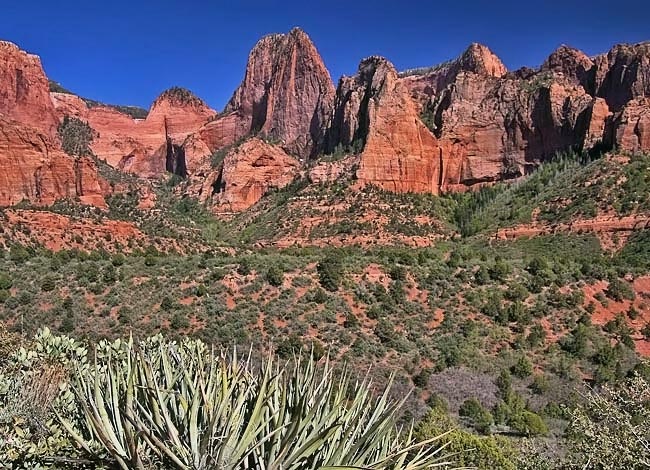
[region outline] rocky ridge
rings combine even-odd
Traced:
[[[138,120],[110,106],[88,106],[85,101],[75,95],[60,93],[51,94],[60,121],[67,115],[86,121],[98,134],[91,147],[94,154],[115,168],[144,177],[158,177],[167,171],[186,176],[188,167],[198,166],[199,162],[191,158],[186,162],[182,147],[186,138],[216,116],[216,112],[208,107],[204,102],[185,89],[173,88],[162,93],[154,102],[145,120]]]
[[[37,58],[8,43],[0,43],[0,112],[5,118],[3,126],[23,125],[34,126],[50,140],[49,147],[58,148],[55,125],[67,115],[88,122],[98,135],[92,144],[93,153],[116,168],[143,177],[159,177],[168,171],[189,178],[187,194],[212,201],[215,211],[222,212],[224,200],[231,210],[244,210],[259,199],[268,188],[285,186],[288,175],[315,174],[319,183],[352,176],[359,186],[374,185],[393,192],[420,192],[438,194],[525,175],[559,152],[616,148],[631,151],[650,150],[650,43],[615,46],[607,53],[592,58],[569,46],[559,46],[538,69],[522,68],[511,73],[488,47],[474,43],[456,59],[430,68],[398,73],[389,61],[378,56],[364,59],[354,77],[342,77],[336,89],[314,43],[297,27],[287,34],[270,35],[260,40],[251,51],[244,78],[221,115],[184,89],[174,88],[157,98],[145,119],[135,119],[111,106],[90,106],[82,99],[69,93],[47,93],[47,79]],[[209,191],[219,174],[228,176],[228,183],[218,195]],[[266,164],[252,165],[253,157],[273,154]],[[246,148],[253,156],[234,150],[255,137]],[[241,191],[253,180],[256,190]]]

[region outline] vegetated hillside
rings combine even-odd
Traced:
[[[479,192],[448,196],[396,195],[370,188],[354,192],[349,181],[330,186],[298,183],[266,196],[250,210],[227,221],[214,220],[197,202],[176,196],[177,178],[140,188],[132,178],[100,165],[99,171],[113,186],[124,189],[107,198],[108,208],[105,212],[72,204],[57,204],[48,211],[32,207],[4,209],[3,239],[7,250],[0,261],[0,321],[28,338],[41,326],[94,341],[134,334],[138,339],[161,331],[173,339],[194,335],[210,344],[252,346],[254,351],[272,351],[284,358],[299,354],[329,355],[336,364],[349,364],[355,374],[364,375],[369,368],[376,381],[384,384],[391,370],[397,373],[394,395],[416,386],[403,418],[422,416],[430,406],[439,413],[442,402],[464,429],[479,433],[504,433],[516,436],[548,435],[553,451],[563,448],[567,415],[560,405],[571,405],[585,380],[598,384],[618,382],[639,367],[641,357],[650,355],[650,230],[631,230],[616,244],[602,242],[602,233],[566,229],[554,234],[541,231],[533,236],[494,237],[502,227],[534,222],[533,214],[548,225],[612,214],[637,216],[647,210],[648,156],[606,157],[592,162],[566,158],[547,165],[514,185],[485,188]],[[73,235],[59,248],[79,248],[54,252],[38,248],[51,227],[28,224],[33,218],[46,216],[97,225]],[[96,228],[120,222],[138,230],[137,235]],[[585,192],[595,202],[595,211],[579,204],[577,196]],[[278,249],[269,245],[290,246],[286,239],[313,246]],[[553,212],[561,200],[570,212]],[[92,232],[104,234],[88,242]]]
[[[416,247],[433,245],[439,240],[450,237],[454,232],[454,227],[450,224],[449,217],[455,203],[449,199],[423,194],[394,194],[369,185],[361,189],[353,187],[354,181],[341,180],[333,184],[311,184],[304,180],[298,180],[290,186],[267,195],[249,211],[235,215],[228,223],[231,231],[237,238],[237,242],[246,244],[255,243],[261,246],[276,246],[281,248],[307,246],[367,246],[399,245]]]
[[[500,184],[483,188],[477,192],[456,196],[462,204],[456,214],[456,221],[461,232],[466,236],[481,233],[499,234],[499,229],[504,229],[503,234],[517,237],[517,229],[525,236],[525,229],[542,232],[553,230],[566,231],[623,232],[646,226],[650,215],[650,157],[646,154],[609,154],[592,160],[588,155],[560,155],[554,160],[541,166],[539,170],[513,184]]]

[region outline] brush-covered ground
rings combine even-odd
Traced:
[[[451,196],[394,195],[371,188],[352,190],[352,180],[327,187],[300,182],[268,195],[248,211],[228,220],[217,220],[196,202],[176,196],[176,179],[147,185],[103,167],[104,174],[121,190],[109,197],[106,211],[61,202],[48,210],[27,206],[3,210],[0,237],[6,249],[0,257],[0,319],[8,329],[29,339],[40,327],[92,341],[129,335],[141,338],[160,332],[173,339],[189,335],[211,344],[274,352],[284,359],[297,354],[326,356],[362,375],[368,372],[381,384],[395,372],[394,394],[401,397],[414,388],[403,418],[431,418],[432,409],[464,431],[462,437],[490,457],[468,461],[482,468],[525,468],[505,448],[523,448],[532,469],[534,453],[544,454],[543,460],[559,467],[569,440],[566,431],[570,408],[579,402],[585,385],[615,384],[637,371],[644,371],[641,360],[650,354],[650,230],[645,228],[650,212],[650,156],[606,156],[593,161],[573,156],[552,161],[519,182]],[[473,442],[471,434],[507,436],[508,444],[489,436]]]

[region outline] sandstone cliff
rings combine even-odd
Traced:
[[[456,61],[413,75],[404,76],[403,80],[422,109],[423,116],[438,138],[445,166],[442,177],[442,187],[451,190],[472,184],[516,177],[527,173],[557,153],[572,150],[619,147],[628,150],[647,149],[647,115],[643,97],[648,95],[650,49],[647,44],[632,46],[617,46],[608,54],[592,59],[574,48],[562,46],[552,53],[538,70],[522,69],[508,74],[499,60],[486,47],[473,45]]]
[[[58,123],[49,94],[49,85],[41,64],[40,58],[21,50],[15,45],[8,42],[0,41],[0,115],[37,128],[50,137],[55,137]]]
[[[252,138],[241,145],[228,151],[223,161],[215,167],[208,162],[194,174],[190,178],[186,194],[197,198],[211,207],[214,212],[221,213],[239,212],[246,209],[254,204],[271,188],[281,188],[291,183],[298,173],[300,168],[300,162],[276,146],[268,144],[257,138]]]
[[[113,107],[90,104],[75,95],[48,92],[48,84],[39,59],[8,43],[0,42],[0,111],[6,145],[0,151],[7,173],[6,202],[24,196],[48,202],[52,195],[82,195],[87,189],[65,176],[67,169],[34,179],[8,163],[20,147],[28,174],[38,166],[60,158],[55,126],[67,115],[87,121],[97,134],[91,148],[96,155],[118,169],[146,177],[158,177],[167,171],[191,178],[191,192],[211,201],[216,210],[241,210],[258,200],[267,188],[285,185],[290,175],[306,172],[306,160],[327,153],[355,155],[339,165],[318,165],[312,173],[315,180],[354,176],[360,185],[373,184],[390,191],[439,193],[522,176],[561,151],[618,148],[631,151],[650,150],[650,43],[614,46],[607,54],[591,57],[569,46],[559,46],[538,69],[522,68],[511,73],[488,47],[474,43],[456,59],[437,66],[398,73],[388,60],[374,56],[362,62],[355,77],[342,77],[336,90],[321,58],[308,36],[297,28],[286,34],[270,35],[259,41],[251,51],[243,80],[220,116],[188,91],[176,87],[162,94],[153,104],[146,119],[135,119]],[[94,168],[89,161],[79,167],[84,180],[93,180]],[[212,168],[209,156],[219,150],[228,156]],[[227,181],[226,191],[213,187],[218,178]]]
[[[278,34],[268,36],[259,41],[250,53],[244,79],[226,107],[225,113],[234,113],[243,122],[242,127],[249,133],[253,134],[257,133],[279,143],[285,150],[300,157],[306,158],[312,156],[322,141],[323,133],[331,111],[335,90],[329,74],[318,52],[308,36],[300,29],[296,28],[287,34]]]
[[[78,198],[80,202],[103,207],[105,203],[103,197],[104,192],[93,161],[87,158],[74,158],[64,154],[50,138],[35,128],[0,117],[0,206],[10,206],[25,200],[35,204],[49,205],[58,199],[67,198]]]
[[[22,201],[46,205],[62,198],[74,198],[83,203],[105,207],[103,196],[105,192],[93,161],[87,158],[74,158],[67,155],[61,150],[57,134],[58,120],[49,93],[49,84],[38,57],[23,51],[13,44],[0,41],[0,206],[14,205]]]
[[[145,120],[138,120],[109,106],[88,106],[85,101],[74,95],[59,93],[52,93],[52,99],[60,119],[67,115],[84,120],[99,134],[92,144],[93,153],[114,167],[144,177],[156,177],[167,171],[186,175],[189,168],[196,168],[200,162],[195,160],[185,161],[182,145],[187,137],[216,116],[216,112],[211,109],[201,100],[185,89],[173,88],[161,94],[154,102]]]
[[[384,58],[372,57],[362,61],[356,76],[341,78],[337,92],[336,109],[328,137],[328,148],[332,151],[338,148],[360,153],[359,165],[356,176],[360,184],[373,184],[390,191],[403,192],[424,192],[437,193],[439,189],[441,165],[439,148],[435,137],[420,120],[415,103],[411,100],[408,89],[398,78],[395,68]]]

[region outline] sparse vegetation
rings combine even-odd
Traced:
[[[75,117],[65,116],[58,128],[59,136],[61,140],[63,150],[70,155],[77,156],[89,156],[93,153],[90,148],[95,136],[94,130],[85,122]]]
[[[635,206],[605,173],[614,171],[607,158],[591,161],[569,156],[547,164],[520,182],[484,188],[476,193],[438,197],[384,192],[376,188],[352,189],[350,180],[327,186],[308,185],[303,179],[265,196],[251,211],[220,222],[195,200],[177,197],[178,186],[153,182],[150,187],[156,198],[156,210],[138,210],[139,193],[135,182],[98,164],[108,181],[132,189],[110,195],[106,212],[61,202],[49,209],[74,219],[119,220],[133,224],[144,234],[142,239],[121,240],[111,232],[88,251],[43,249],[28,226],[3,224],[0,241],[6,248],[0,259],[0,320],[25,343],[42,325],[107,349],[107,340],[131,335],[136,345],[159,332],[180,346],[197,337],[209,347],[238,347],[253,351],[254,361],[267,354],[276,354],[283,360],[327,357],[337,372],[344,363],[353,379],[368,374],[382,391],[394,373],[391,394],[402,397],[413,387],[397,422],[419,421],[415,434],[422,440],[452,429],[443,439],[451,451],[463,451],[456,462],[480,468],[532,468],[527,463],[545,459],[549,469],[569,465],[562,456],[580,462],[580,431],[563,432],[572,421],[585,376],[597,387],[618,389],[628,376],[642,369],[638,352],[650,336],[646,279],[650,265],[647,229],[621,238],[620,249],[606,246],[595,234],[566,231],[509,239],[494,237],[496,229],[521,223],[559,224],[578,218],[593,217],[593,207],[565,198],[566,186],[575,185],[591,199],[598,214],[621,204],[617,214],[643,210],[643,194],[635,195]],[[105,444],[95,439],[83,453],[49,428],[45,432],[64,454],[96,463],[101,458],[117,460]],[[36,418],[18,423],[30,441],[52,417],[40,410],[26,410]],[[160,458],[154,448],[139,437],[145,458]],[[551,457],[537,456],[529,446],[551,446]],[[642,182],[641,166],[628,171],[623,164],[619,170]],[[73,233],[68,242],[83,247],[85,233]],[[69,391],[76,404],[94,398]],[[583,418],[599,423],[585,405]],[[85,440],[92,433],[78,429]],[[115,350],[115,361],[125,359]],[[420,247],[407,246],[414,239]]]

